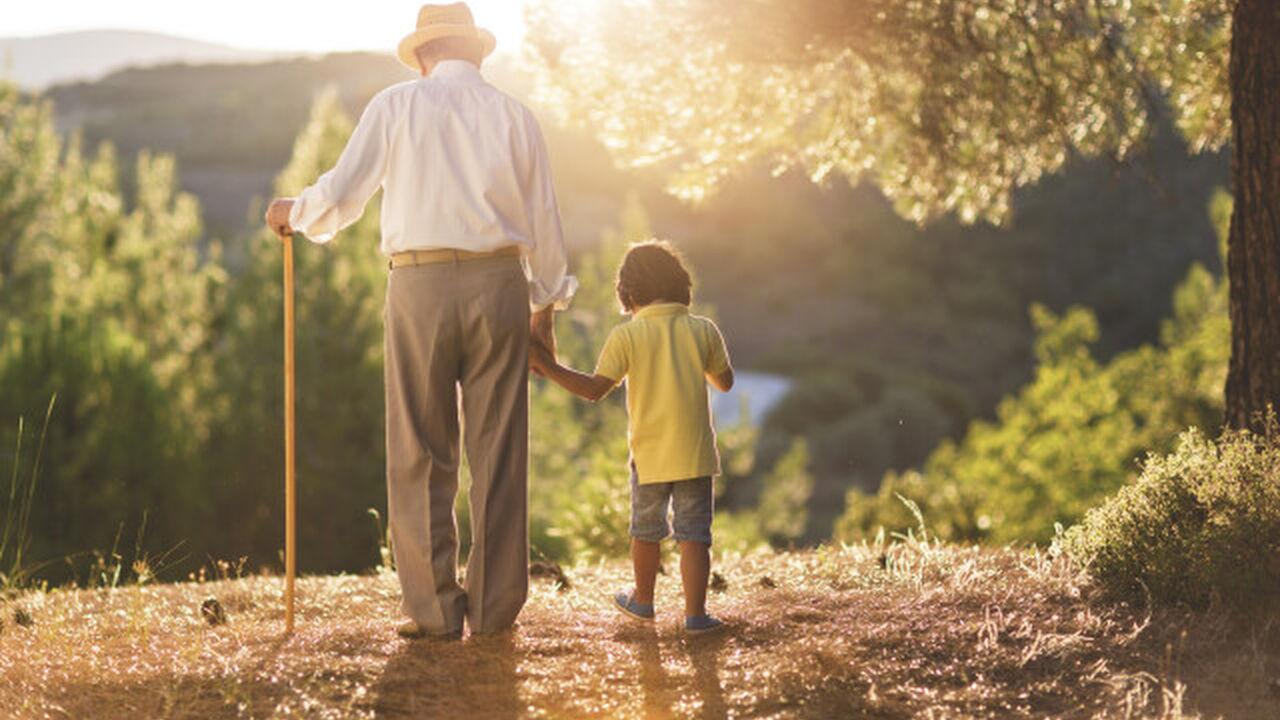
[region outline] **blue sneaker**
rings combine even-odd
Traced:
[[[707,614],[695,616],[687,616],[685,620],[685,630],[688,635],[699,635],[714,632],[724,628],[724,623],[718,619]]]
[[[645,621],[653,621],[655,617],[655,613],[653,604],[647,604],[639,603],[634,600],[634,590],[617,593],[614,597],[614,604],[617,609],[623,613],[635,619]]]

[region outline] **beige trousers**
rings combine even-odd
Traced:
[[[512,625],[526,599],[528,583],[527,495],[529,298],[527,281],[517,257],[494,258],[397,268],[390,272],[385,309],[385,370],[388,512],[393,551],[403,595],[403,611],[430,634],[461,631],[465,617],[473,632],[494,632]],[[463,588],[457,581],[458,543],[454,504],[458,486],[460,410],[464,418],[465,448],[472,478],[470,493],[472,541]]]

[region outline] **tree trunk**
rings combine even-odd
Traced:
[[[1280,411],[1280,3],[1270,0],[1238,0],[1233,16],[1229,68],[1232,132],[1232,177],[1234,204],[1229,233],[1228,268],[1232,350],[1226,389],[1226,422],[1229,427],[1260,429],[1269,405]]]

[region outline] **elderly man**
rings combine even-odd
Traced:
[[[383,90],[370,101],[335,167],[296,197],[273,200],[266,221],[278,233],[300,232],[321,244],[358,219],[372,193],[382,187],[381,251],[391,259],[385,309],[385,385],[389,524],[407,621],[398,629],[403,636],[460,638],[465,620],[473,633],[492,633],[510,627],[526,600],[528,580],[527,464],[528,347],[531,333],[549,345],[553,307],[566,305],[576,289],[576,280],[566,274],[566,253],[543,138],[532,112],[482,79],[478,66],[496,45],[491,33],[476,27],[466,4],[422,6],[415,31],[400,41],[398,58],[422,77]],[[457,581],[456,495],[461,423],[472,479],[470,494],[472,541],[463,588]]]

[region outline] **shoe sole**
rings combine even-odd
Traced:
[[[722,623],[711,627],[699,629],[693,629],[685,628],[684,632],[688,635],[694,636],[698,636],[712,634],[723,631],[726,626]]]
[[[455,641],[461,639],[461,631],[439,634],[432,634],[422,630],[414,632],[409,632],[397,630],[397,634],[403,638],[413,640],[427,639],[445,641]]]

